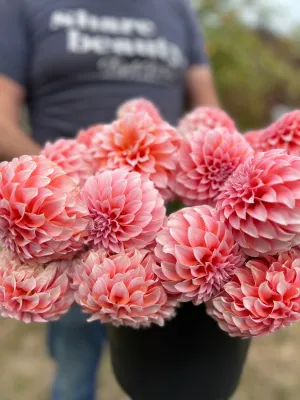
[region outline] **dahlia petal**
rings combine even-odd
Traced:
[[[187,235],[190,246],[195,247],[202,247],[200,246],[204,244],[204,231],[193,226],[189,226],[188,229]],[[178,240],[178,239],[176,240],[180,243]],[[186,245],[189,243],[185,243]]]
[[[18,287],[22,290],[28,292],[29,292],[35,289],[36,285],[36,281],[34,277],[29,277],[31,278],[27,279],[20,283]]]
[[[184,265],[189,266],[193,266],[195,263],[194,254],[192,249],[186,246],[179,245],[175,245],[175,256],[178,261],[179,262]]]
[[[281,176],[284,181],[291,182],[296,181],[300,179],[300,172],[293,168],[284,168],[281,172]]]
[[[147,307],[151,305],[155,304],[160,300],[161,294],[161,288],[156,288],[158,289],[154,290],[150,293],[144,295],[144,305]]]
[[[251,208],[249,207],[247,210],[247,212],[251,217],[263,222],[267,221],[268,215],[268,213],[265,207],[262,203],[259,203],[257,204]]]
[[[110,300],[113,302],[117,304],[125,304],[128,302],[129,298],[129,293],[126,287],[123,282],[118,282],[118,283],[114,285],[111,291]]]
[[[253,259],[251,262],[251,270],[256,287],[257,286],[258,286],[263,283],[263,282],[265,278],[265,271],[258,267],[257,269],[255,266],[255,262]]]
[[[38,188],[32,187],[34,188],[23,188],[22,191],[22,195],[23,201],[25,204],[28,203],[38,195]]]
[[[206,232],[205,235],[205,241],[208,247],[211,248],[217,248],[219,245],[219,241],[217,237],[213,234],[210,232]]]
[[[169,229],[170,234],[174,240],[180,244],[180,245],[187,246],[189,245],[190,240],[187,240],[186,233],[184,229],[180,227],[176,228],[174,228],[170,227],[170,231]],[[190,237],[192,236],[192,232],[188,232],[188,236]],[[191,228],[190,226],[189,231]]]
[[[196,288],[193,284],[191,280],[189,281],[183,281],[174,285],[174,286],[178,292],[185,294],[191,292],[195,290]]]
[[[279,186],[276,190],[277,198],[277,202],[283,203],[285,205],[291,209],[294,209],[295,207],[295,199],[293,196],[293,192],[286,187],[282,186]]]

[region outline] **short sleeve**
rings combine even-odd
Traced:
[[[209,64],[209,59],[205,49],[205,43],[203,35],[200,26],[199,20],[197,14],[193,8],[191,4],[191,0],[181,0],[184,8],[184,13],[186,26],[186,30],[188,35],[188,60],[190,66],[194,65]]]
[[[18,0],[0,0],[0,74],[5,75],[23,86],[26,86],[28,67],[28,43],[27,39],[28,37],[25,16],[21,9],[22,3]]]

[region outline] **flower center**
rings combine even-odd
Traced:
[[[99,237],[107,238],[111,233],[111,232],[116,231],[118,227],[118,223],[117,222],[106,215],[102,213],[97,213],[97,216],[94,218],[93,223],[93,227],[92,229],[95,234]]]
[[[92,219],[93,221],[90,233],[90,239],[94,244],[95,246],[104,248],[106,250],[110,249],[112,245],[117,245],[119,242],[117,237],[117,233],[120,227],[119,224],[113,215],[108,215],[101,212],[94,212],[92,215]]]

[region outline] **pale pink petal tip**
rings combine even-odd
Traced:
[[[157,107],[150,101],[144,98],[135,98],[128,100],[121,104],[116,113],[117,118],[123,118],[126,114],[131,113],[144,112],[148,114],[154,121],[159,122],[163,119]]]
[[[136,171],[150,178],[161,193],[169,199],[169,176],[176,168],[176,153],[179,147],[181,138],[176,129],[171,126],[162,120],[155,121],[147,112],[143,112],[127,113],[120,119],[104,127],[103,132],[95,136],[91,150],[94,168],[98,171],[104,171],[108,169],[125,168],[130,171]]]
[[[88,211],[80,197],[79,188],[71,178],[58,166],[53,162],[41,156],[24,156],[14,159],[10,162],[4,162],[0,164],[0,238],[6,247],[16,254],[20,260],[26,263],[38,262],[45,263],[56,259],[69,258],[82,248],[88,223]]]
[[[260,255],[274,255],[288,250],[300,243],[300,158],[287,154],[282,150],[274,150],[263,153],[259,153],[238,168],[226,182],[217,204],[221,220],[225,222],[232,232],[237,242],[246,254],[252,257],[256,257]]]
[[[290,155],[300,156],[300,110],[295,110],[282,116],[279,120],[275,122],[265,129],[257,132],[259,133],[255,136],[254,134],[248,133],[247,136],[248,140],[253,142],[251,144],[256,152],[266,151],[274,149],[282,149],[286,151]]]
[[[261,136],[264,132],[264,130],[252,130],[254,131],[249,131],[244,134],[243,136],[249,144],[250,144],[254,151],[262,151],[260,150],[261,142]]]
[[[169,185],[178,198],[186,205],[190,206],[197,205],[206,204],[214,206],[221,191],[226,181],[238,167],[252,156],[253,151],[242,135],[237,132],[231,132],[224,128],[216,128],[211,130],[207,129],[193,132],[181,141],[180,149],[177,155],[178,166],[176,170],[173,174],[173,179],[169,179]]]
[[[20,263],[18,259],[7,250],[1,250],[0,259],[0,313],[3,317],[7,317],[23,321],[26,323],[37,322],[45,322],[54,321],[58,319],[68,311],[74,302],[74,295],[70,285],[70,281],[68,277],[68,270],[71,265],[71,261],[60,261],[52,262],[43,267],[40,265],[28,265]]]
[[[212,107],[202,107],[202,106],[195,109],[184,116],[179,123],[179,131],[185,135],[189,135],[195,131],[205,129],[226,128],[230,132],[236,132],[237,129],[233,120],[229,116],[226,112],[220,109]]]
[[[53,143],[47,143],[41,153],[41,155],[54,162],[63,169],[65,173],[75,181],[75,183],[81,186],[84,184],[89,176],[93,175],[92,159],[89,155],[88,148],[84,144],[72,139],[60,139]]]
[[[152,242],[163,225],[165,214],[164,202],[158,191],[154,188],[154,184],[147,177],[142,175],[137,172],[129,172],[124,168],[122,169],[110,170],[96,174],[96,176],[89,178],[82,192],[82,197],[88,208],[91,221],[87,243],[95,249],[104,249],[112,253],[117,253],[126,248],[143,248]]]
[[[103,250],[90,251],[80,259],[75,261],[73,287],[76,291],[75,299],[85,312],[91,315],[90,321],[99,320],[104,323],[110,323],[116,326],[124,325],[136,328],[147,327],[153,324],[163,326],[165,322],[175,316],[177,302],[170,298],[153,272],[155,261],[149,252],[145,250],[127,250],[123,253],[115,255],[109,255]]]
[[[105,125],[103,124],[96,124],[98,125],[93,125],[85,129],[80,130],[77,135],[76,140],[78,143],[83,144],[87,147],[88,151],[91,148],[94,138],[98,135],[96,134],[101,133]]]
[[[192,301],[197,305],[210,299],[221,291],[225,283],[229,281],[235,269],[243,264],[245,259],[234,240],[232,233],[219,219],[216,211],[207,205],[191,208],[185,208],[171,215],[164,228],[157,236],[155,254],[157,261],[154,271],[161,280],[164,287],[169,294],[177,296],[178,300],[183,302]]]
[[[264,335],[273,333],[300,320],[300,266],[299,251],[293,250],[274,257],[266,257],[250,260],[245,267],[237,269],[231,281],[224,286],[224,291],[207,304],[207,310],[208,314],[217,321],[221,329],[227,332],[234,337],[242,337],[244,338]]]

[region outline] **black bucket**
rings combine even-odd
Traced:
[[[215,321],[206,314],[204,305],[196,307],[189,303],[185,303],[178,311],[177,317],[168,323],[162,328],[156,326],[146,329],[137,330],[125,327],[117,328],[109,326],[109,333],[113,368],[118,381],[128,395],[134,400],[227,400],[234,392],[238,384],[246,358],[250,342],[249,340],[229,337],[227,333],[221,331]]]

